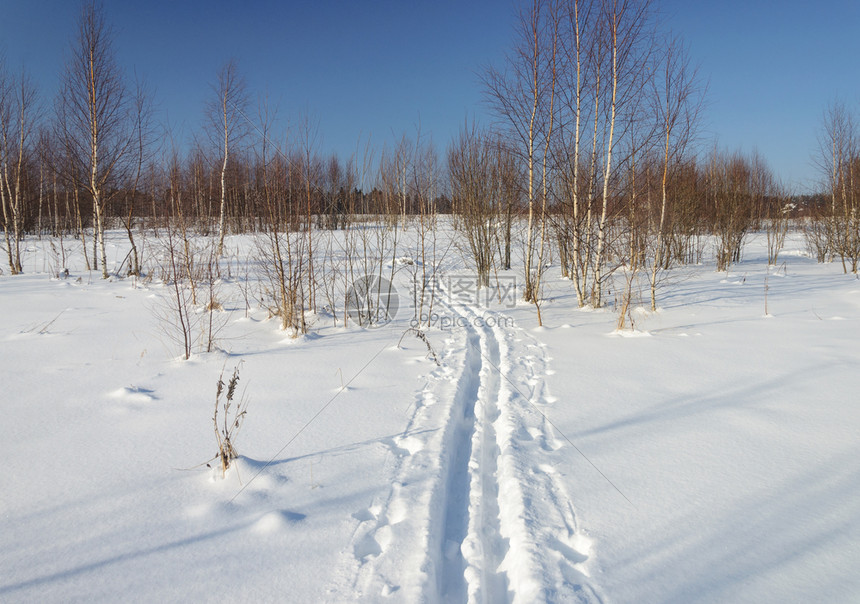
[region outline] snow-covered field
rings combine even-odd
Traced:
[[[225,326],[218,335],[218,350],[183,360],[163,329],[165,285],[133,279],[102,280],[84,270],[80,242],[69,241],[68,278],[51,278],[57,260],[47,241],[29,241],[24,276],[0,275],[0,382],[2,389],[0,500],[0,602],[132,601],[422,602],[859,602],[860,594],[860,280],[804,256],[802,236],[790,235],[778,267],[767,268],[763,237],[751,237],[741,262],[726,275],[709,265],[676,269],[662,290],[659,313],[634,313],[636,333],[617,334],[612,310],[577,311],[571,286],[550,269],[544,293],[544,327],[537,327],[534,307],[505,300],[479,305],[457,294],[456,277],[469,272],[453,252],[445,258],[435,306],[436,322],[424,341],[406,331],[411,317],[405,303],[393,322],[375,329],[336,327],[320,313],[310,335],[292,339],[252,301],[248,311],[241,292],[250,273],[237,269],[222,284]],[[248,413],[235,443],[240,457],[225,478],[204,463],[216,452],[212,420],[217,379],[238,365]],[[403,263],[394,282],[404,303],[408,298],[411,265]],[[109,248],[117,266],[126,255],[122,236],[115,232]],[[252,249],[246,238],[237,237],[227,248]]]

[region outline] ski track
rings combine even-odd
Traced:
[[[575,511],[563,483],[557,452],[563,445],[543,413],[556,401],[547,391],[544,377],[552,374],[543,345],[519,327],[501,329],[495,313],[453,301],[444,305],[464,320],[465,339],[450,338],[446,342],[445,364],[432,372],[415,399],[413,414],[401,436],[384,441],[390,452],[387,470],[393,481],[389,492],[352,516],[358,522],[346,557],[352,581],[328,590],[332,602],[359,599],[363,601],[505,603],[573,602],[600,603],[604,600],[588,576],[592,543],[578,526]]]

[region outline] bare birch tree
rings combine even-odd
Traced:
[[[854,117],[842,103],[832,103],[825,112],[819,142],[818,166],[825,177],[830,201],[826,231],[828,235],[831,254],[840,256],[844,272],[850,271],[857,273],[860,262],[860,140],[855,123]]]
[[[585,305],[585,274],[582,259],[582,244],[585,239],[584,231],[591,226],[585,222],[586,206],[590,206],[589,185],[583,182],[583,127],[587,119],[586,115],[587,97],[592,90],[597,100],[598,88],[592,85],[592,71],[599,73],[599,61],[594,61],[595,53],[592,19],[594,2],[589,1],[573,0],[568,3],[559,44],[562,67],[560,78],[560,102],[562,113],[559,125],[559,138],[560,148],[557,153],[562,186],[562,213],[558,234],[562,263],[562,273],[572,279],[579,307]]]
[[[604,127],[608,132],[603,142],[602,191],[600,197],[600,216],[597,223],[597,243],[594,262],[594,276],[591,299],[592,305],[596,307],[602,304],[602,290],[606,260],[605,255],[608,232],[608,213],[613,192],[611,187],[616,166],[613,162],[617,146],[621,138],[620,132],[616,132],[620,117],[630,104],[634,105],[646,81],[646,66],[653,47],[653,39],[648,28],[650,17],[650,0],[603,0],[601,19],[603,27],[602,31],[609,48],[608,85],[608,113]]]
[[[541,286],[544,267],[544,256],[547,233],[546,228],[548,216],[547,212],[550,193],[550,171],[551,143],[553,139],[553,130],[556,123],[556,100],[559,65],[559,43],[560,9],[558,2],[549,2],[547,24],[549,38],[547,51],[548,59],[548,107],[543,108],[547,114],[545,118],[546,128],[543,140],[543,149],[541,161],[541,198],[540,221],[540,240],[537,261],[537,269],[532,280],[533,293],[532,300],[535,304],[537,313],[538,325],[542,327],[541,304]]]
[[[206,111],[210,136],[219,149],[220,169],[220,191],[217,254],[222,254],[226,229],[227,207],[227,190],[226,179],[228,163],[234,148],[247,133],[247,120],[245,114],[249,101],[246,84],[239,72],[237,63],[231,59],[219,70],[214,88],[215,97],[208,103]]]
[[[105,20],[102,8],[90,2],[83,6],[78,25],[78,35],[71,48],[71,53],[62,77],[61,90],[56,104],[57,112],[56,129],[57,137],[63,142],[69,162],[59,167],[65,169],[69,182],[78,179],[86,192],[92,197],[96,244],[103,278],[108,278],[105,238],[106,209],[111,193],[109,183],[120,180],[119,175],[125,168],[133,146],[134,130],[130,120],[130,99],[122,72],[117,64],[113,47],[113,35]]]
[[[656,299],[658,272],[664,265],[665,246],[664,242],[669,202],[670,172],[680,165],[694,131],[695,122],[702,99],[696,84],[696,73],[691,67],[686,49],[677,38],[667,43],[654,80],[655,115],[662,141],[660,160],[660,211],[657,223],[651,268],[649,277],[651,310],[656,312],[657,304]]]
[[[526,195],[528,216],[524,257],[524,300],[533,301],[535,294],[532,273],[535,239],[536,171],[540,161],[542,124],[540,106],[546,102],[548,67],[545,52],[545,26],[546,0],[533,0],[529,7],[520,13],[517,28],[517,41],[512,53],[508,55],[504,72],[490,67],[483,76],[487,100],[516,141],[519,154],[525,160],[527,181]]]
[[[23,70],[18,77],[9,77],[0,63],[0,201],[2,205],[4,232],[10,270],[13,275],[22,272],[20,241],[23,235],[24,221],[24,190],[25,166],[32,151],[31,137],[35,129],[37,93],[33,81]]]

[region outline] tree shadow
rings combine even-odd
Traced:
[[[856,463],[856,452],[846,452],[840,456],[824,461],[811,470],[748,494],[712,518],[699,508],[649,531],[656,539],[629,550],[628,556],[619,560],[618,572],[642,594],[654,594],[655,601],[679,603],[761,601],[763,596],[769,601],[852,601],[860,588],[860,578],[856,573],[857,555],[849,556],[860,536],[857,520],[860,516],[860,470]]]
[[[368,446],[380,444],[392,449],[391,443],[396,439],[431,433],[439,430],[435,429],[409,430],[385,436],[368,439],[296,456],[269,460],[251,458],[241,454],[240,457],[249,467],[262,471],[262,469],[311,458],[316,458],[328,455],[337,455],[351,453]]]
[[[99,570],[120,563],[134,560],[149,556],[215,539],[243,530],[252,526],[257,519],[240,523],[220,529],[202,533],[155,546],[103,558],[99,560],[78,565],[71,568],[22,581],[5,585],[0,585],[0,596],[6,596],[25,589],[67,579],[82,574]]]

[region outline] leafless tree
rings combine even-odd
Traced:
[[[316,194],[320,188],[319,183],[323,169],[322,164],[317,154],[317,148],[319,140],[319,124],[308,114],[304,114],[299,132],[301,160],[297,165],[301,166],[301,175],[304,197],[306,240],[305,247],[307,269],[305,273],[307,279],[306,290],[309,307],[313,310],[316,306],[316,276],[314,262],[314,222],[313,217],[317,210],[315,203]]]
[[[581,261],[584,232],[591,227],[585,220],[586,206],[590,207],[589,184],[583,182],[583,175],[588,173],[583,169],[583,127],[587,120],[585,113],[589,95],[593,89],[596,98],[599,91],[591,86],[592,71],[599,71],[599,61],[595,60],[595,38],[592,23],[595,13],[594,2],[581,0],[571,0],[562,15],[562,28],[559,45],[562,66],[559,91],[562,117],[559,121],[559,134],[560,146],[556,153],[561,179],[560,195],[562,202],[561,220],[557,224],[557,235],[562,263],[562,273],[573,280],[579,307],[585,304],[585,272]]]
[[[606,273],[605,254],[607,243],[609,210],[613,192],[611,188],[616,167],[613,163],[613,158],[622,139],[620,128],[616,131],[620,117],[632,107],[634,110],[647,80],[647,67],[655,44],[649,25],[652,17],[649,0],[603,0],[600,21],[608,49],[609,64],[606,69],[608,113],[604,127],[608,132],[603,143],[602,176],[602,191],[600,195],[600,213],[597,223],[597,240],[594,263],[594,277],[591,298],[593,306],[601,306],[603,279]]]
[[[661,140],[660,167],[660,208],[649,279],[650,288],[651,310],[656,312],[658,273],[665,263],[666,249],[665,243],[670,194],[676,194],[670,187],[673,173],[682,163],[688,146],[695,131],[696,121],[703,97],[697,83],[695,70],[691,68],[687,51],[678,38],[668,41],[660,61],[654,82],[655,114]]]
[[[68,163],[58,167],[65,172],[68,182],[78,182],[92,198],[95,230],[103,279],[108,277],[105,238],[106,208],[112,192],[110,182],[121,181],[120,177],[133,153],[134,137],[133,123],[130,119],[131,101],[122,72],[117,64],[113,47],[113,35],[105,20],[102,7],[87,2],[83,7],[78,26],[78,35],[72,46],[70,56],[63,74],[61,88],[56,105],[56,135],[64,144]]]
[[[547,0],[534,0],[520,13],[517,25],[517,41],[512,51],[507,57],[504,72],[494,68],[487,69],[483,77],[487,100],[494,111],[500,118],[516,144],[515,148],[525,162],[527,182],[526,195],[528,218],[526,235],[524,276],[525,280],[524,299],[532,301],[535,296],[532,270],[535,242],[535,220],[537,193],[536,173],[540,165],[541,141],[549,137],[543,122],[553,112],[539,111],[549,100],[550,93],[549,86],[556,83],[552,76],[553,62],[548,60],[546,50]]]
[[[653,78],[652,59],[656,46],[653,15],[648,0],[566,0],[559,12],[558,61],[559,85],[558,136],[548,151],[552,156],[556,174],[547,179],[560,203],[560,211],[553,216],[563,272],[573,283],[579,305],[601,306],[604,281],[609,278],[624,256],[614,238],[626,232],[632,245],[638,234],[623,227],[631,225],[637,214],[637,162],[650,152],[652,126],[645,114],[643,100],[648,82]]]
[[[765,207],[763,211],[768,253],[768,266],[775,266],[778,261],[779,253],[784,246],[795,205],[792,201],[792,194],[783,185],[775,185],[772,193],[765,201]]]
[[[2,205],[4,233],[10,270],[13,275],[22,272],[20,242],[23,234],[25,203],[25,169],[33,150],[31,140],[34,131],[37,96],[35,86],[26,72],[22,71],[18,77],[9,76],[0,60],[0,201]]]
[[[145,83],[138,81],[136,87],[133,103],[133,110],[132,114],[134,143],[133,148],[133,160],[126,188],[126,210],[122,217],[131,248],[129,254],[129,275],[139,276],[141,272],[140,252],[134,238],[133,225],[138,191],[145,164],[153,158],[153,141],[155,133],[153,114],[153,100],[152,95],[147,89]]]
[[[497,223],[501,198],[499,185],[501,181],[494,155],[495,150],[488,136],[473,124],[464,126],[448,151],[448,169],[451,181],[452,202],[457,230],[461,232],[468,243],[468,248],[477,273],[479,288],[490,286],[490,276],[494,263],[494,251],[498,240]]]
[[[437,275],[437,240],[436,235],[437,221],[436,197],[440,187],[440,171],[438,155],[431,139],[423,138],[419,127],[416,137],[416,146],[412,164],[411,193],[417,214],[417,248],[418,261],[411,264],[415,304],[414,317],[420,324],[426,315],[429,323],[435,301],[436,287],[429,287]]]
[[[740,261],[745,238],[753,226],[763,199],[771,194],[773,185],[772,174],[762,158],[757,153],[748,158],[739,153],[729,154],[716,152],[712,155],[707,172],[707,195],[712,208],[712,227],[716,240],[716,267],[718,271],[727,271],[732,264]]]
[[[227,187],[226,180],[228,163],[235,148],[248,132],[246,113],[249,102],[246,83],[239,72],[238,65],[233,59],[222,66],[218,73],[216,82],[213,87],[214,97],[207,105],[206,112],[209,134],[219,150],[220,163],[220,195],[217,250],[219,255],[223,253],[224,238],[226,231],[227,207]]]
[[[540,240],[537,257],[537,269],[532,280],[533,294],[531,298],[535,305],[537,313],[538,325],[542,327],[541,304],[541,286],[543,273],[545,269],[545,258],[548,216],[547,212],[550,194],[550,169],[551,145],[556,124],[557,100],[556,102],[559,76],[559,59],[560,7],[558,2],[550,2],[548,8],[547,22],[548,38],[546,52],[548,56],[548,105],[542,108],[548,114],[545,118],[546,125],[541,162],[541,197],[540,220]]]
[[[290,204],[292,193],[299,189],[301,181],[301,156],[294,156],[292,161],[285,151],[271,143],[271,128],[275,116],[266,103],[261,103],[259,114],[259,136],[255,147],[259,155],[262,180],[262,204],[265,214],[262,236],[258,238],[257,245],[264,282],[266,300],[264,304],[272,315],[279,317],[282,329],[291,331],[294,337],[306,332],[308,328],[305,315],[306,291],[304,274],[307,269],[305,236],[297,231],[296,224],[301,213],[298,205]]]
[[[492,142],[497,170],[499,198],[499,250],[501,270],[511,270],[513,224],[516,211],[520,205],[520,201],[522,194],[521,174],[514,153],[500,135],[494,134]]]
[[[830,238],[828,247],[841,257],[843,269],[847,274],[849,269],[855,274],[860,264],[860,135],[857,130],[854,117],[843,104],[837,102],[832,104],[825,112],[819,143],[819,153],[817,159],[820,170],[825,176],[830,199],[829,224],[825,232]]]

